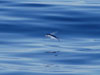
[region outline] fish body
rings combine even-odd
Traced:
[[[45,36],[51,39],[55,40],[59,40],[59,38],[52,34],[46,34]]]

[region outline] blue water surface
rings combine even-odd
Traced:
[[[0,0],[0,75],[99,75],[100,73],[100,0]],[[59,41],[50,39],[44,36],[48,33],[53,33],[51,32],[56,32],[55,36],[56,36],[61,40]]]

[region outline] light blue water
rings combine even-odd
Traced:
[[[0,75],[99,75],[100,73],[100,1],[98,0],[47,0],[0,0]],[[51,39],[45,37],[45,34],[49,33],[53,33],[51,32],[57,32],[55,35],[60,38],[60,42],[55,40],[51,40]]]

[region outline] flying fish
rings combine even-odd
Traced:
[[[51,33],[49,33],[45,35],[47,37],[54,40],[59,40],[59,38],[53,34],[57,33],[55,32]]]

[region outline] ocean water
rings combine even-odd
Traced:
[[[0,0],[0,75],[99,75],[100,73],[100,0]],[[55,40],[45,37],[45,34],[49,33],[53,33],[56,32],[55,36],[56,36],[61,40],[59,41]]]

